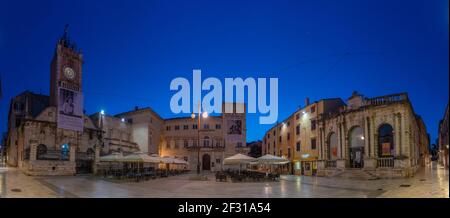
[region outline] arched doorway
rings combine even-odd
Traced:
[[[337,149],[338,147],[338,141],[336,133],[333,132],[329,135],[328,140],[328,160],[336,160],[338,157]]]
[[[349,133],[349,148],[350,166],[353,168],[362,168],[363,166],[364,145],[364,137],[363,130],[360,126],[356,126],[352,128],[351,129]]]
[[[393,129],[391,125],[387,124],[382,124],[378,129],[378,156],[381,157],[390,157],[394,155],[394,147],[395,149],[394,142]]]
[[[204,154],[202,158],[202,170],[211,170],[211,168],[210,155],[208,154]]]
[[[92,168],[95,157],[95,152],[93,148],[89,148],[85,151],[87,152],[77,152],[76,165],[76,173],[79,174],[89,174],[93,172],[93,170]]]

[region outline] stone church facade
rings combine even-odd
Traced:
[[[8,132],[6,142],[7,164],[17,167],[27,174],[32,175],[72,175],[77,172],[92,171],[93,161],[101,148],[101,130],[92,122],[91,118],[82,112],[82,70],[83,56],[70,41],[66,33],[58,40],[51,64],[50,81],[50,96],[38,94],[26,91],[13,98],[10,103],[8,122]]]

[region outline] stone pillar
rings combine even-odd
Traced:
[[[93,166],[92,165],[93,173],[94,175],[98,175],[99,166],[100,160],[100,155],[101,147],[100,145],[96,145],[95,148],[95,153],[94,160],[92,164]]]
[[[411,154],[407,153],[409,152],[408,146],[409,148],[409,139],[408,141],[409,134],[408,136],[409,130],[407,129],[406,120],[406,111],[403,111],[402,115],[401,113],[401,142],[402,142],[400,150],[401,153],[409,156]]]
[[[325,135],[325,129],[322,129],[322,138],[321,136],[322,144],[322,159],[328,159],[328,155],[329,153],[327,145],[327,141]]]
[[[95,148],[95,158],[94,162],[96,163],[100,162],[100,157],[101,147],[100,145],[96,145]]]
[[[319,128],[319,134],[317,138],[318,138],[319,150],[318,154],[319,153],[318,157],[319,155],[318,159],[321,160],[323,159],[322,154],[323,153],[322,148],[323,150],[322,143],[322,128]]]
[[[34,143],[30,145],[30,161],[34,161],[37,160],[37,144]]]
[[[401,154],[401,137],[400,135],[402,130],[400,126],[401,114],[395,114],[394,117],[394,126],[395,130],[394,136],[395,154],[396,156],[400,156]]]
[[[341,145],[342,143],[341,136],[342,138],[341,133],[341,125],[342,124],[338,123],[337,133],[338,141],[337,151],[338,155],[338,159],[342,159],[342,154],[341,156],[342,152],[341,151],[342,145]]]
[[[369,157],[369,138],[370,140],[369,134],[369,130],[368,119],[366,116],[364,119],[364,154],[365,152],[364,157]]]
[[[76,152],[76,146],[72,146],[72,145],[68,148],[70,148],[70,159],[69,157],[70,162],[75,162],[76,158],[75,154]]]
[[[372,117],[369,118],[370,122],[370,130],[371,134],[370,139],[370,144],[371,154],[373,158],[379,157],[376,151],[377,134],[376,134],[374,118]]]
[[[346,127],[346,126],[344,123],[342,126],[343,137],[344,135],[343,140],[343,155],[344,159],[349,160],[349,142],[348,133]]]

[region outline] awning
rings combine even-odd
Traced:
[[[100,161],[103,162],[120,162],[121,159],[123,159],[123,157],[122,153],[118,153],[114,152],[114,153],[108,155],[102,156],[100,157]]]
[[[249,163],[255,160],[255,158],[247,156],[248,155],[239,154],[237,154],[230,157],[224,159],[224,164],[228,165],[235,164],[240,164]]]
[[[188,162],[187,161],[175,158],[167,157],[162,157],[163,160],[162,161],[163,163],[174,164],[188,165]]]
[[[100,157],[100,161],[103,162],[121,162],[128,163],[132,162],[141,163],[160,163],[160,159],[148,155],[141,152],[137,152],[139,153],[133,153],[126,155],[121,154],[123,153],[113,153],[109,155],[103,156]]]
[[[260,157],[256,159],[257,160],[253,163],[268,164],[284,164],[289,163],[289,160],[284,158],[268,154],[265,155]]]
[[[140,153],[134,153],[127,155],[122,158],[122,162],[130,162],[147,163],[158,163],[161,161],[157,158],[155,158],[144,153],[138,152]]]

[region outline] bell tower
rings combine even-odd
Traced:
[[[59,97],[58,91],[59,87],[70,90],[77,92],[82,92],[82,69],[83,57],[80,51],[77,49],[76,44],[71,42],[68,35],[68,25],[66,25],[63,34],[57,42],[53,58],[51,62],[50,87],[50,106],[57,106]]]
[[[84,127],[84,123],[82,83],[82,69],[83,57],[80,51],[77,50],[75,43],[71,42],[68,36],[68,24],[65,27],[63,36],[57,42],[53,58],[51,62],[50,95],[50,105],[56,107],[57,113],[56,112],[57,127],[63,129],[75,131],[79,132],[83,132]]]

